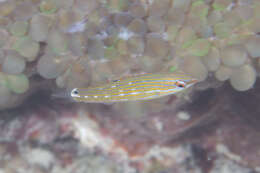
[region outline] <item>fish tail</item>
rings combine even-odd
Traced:
[[[70,96],[70,92],[66,89],[61,89],[63,90],[58,90],[53,92],[52,94],[51,92],[51,99],[66,99],[71,102],[73,102],[74,101],[72,97]]]

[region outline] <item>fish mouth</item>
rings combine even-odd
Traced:
[[[198,82],[200,80],[196,79],[192,79],[186,83],[189,85],[192,85]]]

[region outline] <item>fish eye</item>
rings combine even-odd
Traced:
[[[185,87],[185,83],[178,81],[177,80],[176,84],[178,87],[183,88]]]

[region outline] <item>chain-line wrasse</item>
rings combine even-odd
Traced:
[[[180,72],[173,73],[169,73],[149,74],[145,74],[128,77],[118,80],[113,81],[106,84],[93,87],[81,88],[74,88],[71,92],[71,97],[76,101],[90,103],[107,103],[111,102],[132,101],[145,100],[157,98],[168,95],[174,94],[192,86],[194,84],[198,82],[198,80],[184,73]]]

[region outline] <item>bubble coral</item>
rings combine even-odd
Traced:
[[[0,108],[1,112],[0,131],[0,155],[1,165],[0,172],[13,172],[17,170],[25,172],[111,172],[154,172],[217,172],[229,170],[250,171],[240,168],[245,166],[260,167],[257,152],[259,148],[259,121],[258,98],[259,84],[258,80],[260,68],[259,36],[260,30],[260,5],[259,0],[66,0],[0,0]],[[198,84],[177,96],[171,96],[147,102],[135,102],[111,105],[81,104],[70,101],[69,92],[76,87],[86,87],[123,78],[129,75],[144,73],[170,72],[183,71],[199,80]],[[99,157],[94,156],[89,152],[103,154],[115,163],[111,166]],[[124,169],[117,171],[113,167],[119,167]],[[231,154],[233,161],[228,160]],[[249,126],[248,121],[254,124]],[[9,144],[4,146],[3,141]],[[38,148],[44,145],[44,149]],[[23,152],[20,156],[17,152]]]
[[[191,75],[198,77],[201,81],[205,81],[208,77],[215,76],[215,80],[222,81],[230,80],[231,86],[238,91],[252,88],[258,75],[258,68],[254,59],[260,56],[258,47],[259,39],[259,3],[253,1],[209,0],[205,1],[177,0],[149,1],[137,0],[133,1],[125,0],[91,1],[75,0],[64,1],[48,0],[41,1],[35,0],[30,0],[22,2],[10,1],[0,2],[0,28],[0,57],[1,71],[5,76],[12,75],[25,75],[30,85],[39,75],[43,81],[55,80],[58,88],[72,86],[79,80],[84,80],[83,76],[79,73],[84,71],[92,77],[87,77],[82,84],[91,84],[117,76],[134,73],[181,70],[185,71]],[[242,75],[249,75],[247,85],[242,84],[244,80],[237,79],[236,72]],[[83,61],[79,59],[83,59],[85,65],[79,65]],[[10,54],[12,50],[16,54]],[[93,77],[93,83],[89,80]],[[240,82],[242,88],[238,87]]]

